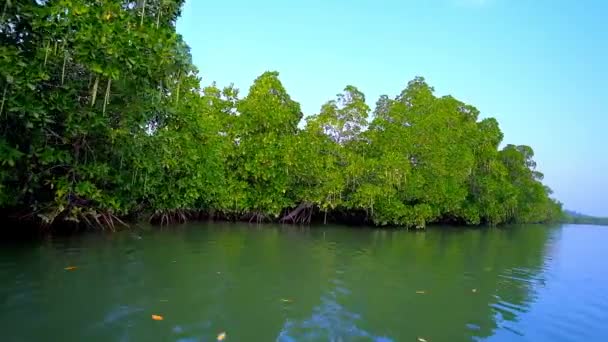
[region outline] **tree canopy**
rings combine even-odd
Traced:
[[[245,98],[232,86],[221,89],[214,84],[201,89],[198,71],[192,64],[190,51],[175,28],[183,0],[80,0],[60,1],[11,0],[3,4],[0,25],[0,207],[5,214],[43,224],[72,222],[93,226],[112,228],[126,217],[144,216],[161,223],[205,215],[229,219],[270,220],[305,223],[315,218],[420,228],[437,221],[472,225],[546,222],[561,219],[561,204],[550,197],[552,191],[542,184],[542,173],[537,172],[532,147],[508,145],[500,149],[503,137],[496,119],[479,119],[479,110],[450,96],[438,97],[422,77],[414,78],[396,97],[380,96],[373,111],[367,105],[364,93],[351,84],[321,107],[318,114],[304,118],[298,103],[292,99],[280,81],[278,72],[266,72],[256,79]]]

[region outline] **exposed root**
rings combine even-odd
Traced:
[[[184,210],[176,209],[178,210],[160,210],[151,215],[149,219],[149,223],[156,223],[162,226],[179,223],[184,223],[188,221],[188,218]]]
[[[65,224],[71,225],[75,228],[82,227],[104,230],[117,231],[117,226],[130,227],[114,214],[111,210],[105,209],[96,209],[93,202],[73,194],[68,194],[68,206],[51,205],[41,208],[22,219],[32,219],[34,216],[41,220],[41,225],[46,229],[53,229],[53,227],[58,227]]]
[[[129,225],[124,222],[112,213],[108,211],[104,212],[98,212],[92,209],[84,212],[77,216],[78,221],[83,220],[87,227],[94,228],[104,230],[108,229],[113,232],[117,230],[117,226],[120,225],[124,227],[129,227]]]
[[[314,209],[312,204],[308,202],[304,202],[299,204],[296,208],[281,218],[280,222],[284,223],[291,220],[292,223],[309,224],[311,221],[313,210]]]
[[[262,223],[266,218],[267,217],[263,214],[258,212],[256,212],[252,214],[249,220],[249,223],[251,223],[255,221],[258,224]]]

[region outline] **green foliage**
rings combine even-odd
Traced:
[[[278,217],[283,209],[294,204],[293,200],[288,192],[290,180],[289,171],[293,163],[287,152],[295,142],[295,136],[297,132],[297,125],[302,116],[299,104],[293,101],[286,92],[278,78],[278,72],[266,72],[254,81],[247,97],[237,102],[237,110],[239,114],[235,119],[234,147],[228,161],[233,174],[232,186],[237,198],[241,199],[240,203],[236,203],[232,210],[239,214],[254,213],[258,219],[269,217],[274,218]]]
[[[29,212],[48,224],[57,219],[79,221],[105,226],[108,219],[133,212],[143,203],[153,203],[159,207],[179,208],[187,204],[175,205],[169,198],[165,175],[193,173],[191,166],[175,172],[175,143],[185,150],[206,154],[191,137],[206,134],[194,116],[200,99],[196,90],[198,84],[187,47],[176,33],[173,25],[183,1],[149,1],[145,2],[72,0],[68,1],[18,1],[7,3],[1,24],[0,71],[0,86],[3,90],[0,144],[4,161],[0,167],[2,186],[0,205]],[[196,205],[190,193],[183,193],[186,203]],[[189,160],[197,160],[196,156],[189,155]],[[193,183],[197,178],[186,178]],[[174,182],[184,182],[176,177]]]
[[[254,81],[247,96],[241,99],[235,87],[220,89],[214,85],[201,89],[197,70],[192,64],[189,48],[175,31],[175,21],[180,13],[182,0],[96,1],[92,0],[48,1],[8,1],[3,7],[0,31],[0,208],[40,223],[74,222],[112,228],[120,217],[144,213],[164,223],[172,219],[184,220],[188,214],[215,213],[224,217],[306,222],[319,213],[338,219],[346,216],[380,225],[422,227],[431,222],[451,222],[492,225],[517,222],[545,222],[561,219],[561,205],[551,199],[533,160],[534,153],[530,147],[508,145],[499,151],[502,135],[495,119],[478,120],[478,110],[449,96],[437,97],[423,78],[414,78],[396,98],[381,96],[371,118],[363,92],[350,85],[320,109],[319,114],[308,117],[304,128],[299,128],[302,116],[299,104],[288,95],[275,72],[266,72]]]

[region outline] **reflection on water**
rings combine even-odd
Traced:
[[[606,266],[608,229],[600,227],[572,226],[553,227],[533,226],[481,230],[438,228],[417,232],[320,227],[306,228],[217,224],[191,224],[158,231],[144,227],[134,231],[108,235],[93,234],[69,238],[54,238],[26,244],[4,243],[0,250],[0,320],[3,326],[2,341],[62,340],[66,341],[214,341],[220,332],[226,332],[226,340],[255,341],[466,341],[476,340],[509,341],[516,340],[555,341],[604,340],[608,335],[608,275]],[[152,320],[151,315],[163,315],[163,321]],[[77,266],[77,270],[65,271],[65,266]]]

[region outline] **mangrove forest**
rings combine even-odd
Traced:
[[[551,198],[551,190],[542,183],[543,174],[537,170],[531,146],[505,144],[497,120],[481,117],[478,109],[451,96],[438,96],[422,76],[412,80],[393,96],[382,95],[370,109],[361,90],[349,84],[337,95],[328,94],[328,100],[315,115],[304,116],[299,105],[284,88],[277,72],[267,71],[254,80],[245,97],[234,87],[203,86],[188,47],[174,27],[184,0],[5,0],[0,12],[0,208],[3,217],[40,226],[73,225],[113,229],[130,221],[145,219],[160,224],[203,218],[291,223],[338,222],[421,228],[432,223],[479,225],[549,222],[562,219],[561,203]]]

